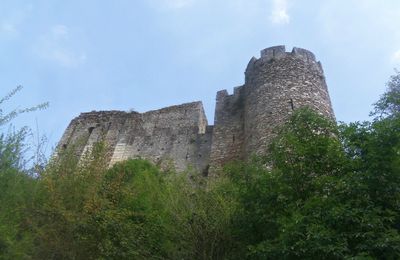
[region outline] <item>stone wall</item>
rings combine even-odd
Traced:
[[[234,88],[234,93],[230,95],[224,90],[217,92],[214,126],[209,126],[201,102],[194,102],[143,113],[114,111],[107,111],[84,113],[72,121],[66,130],[59,144],[59,149],[64,149],[73,144],[77,144],[75,150],[78,156],[89,150],[96,141],[105,140],[110,150],[110,165],[123,160],[140,157],[148,159],[165,168],[172,167],[179,171],[193,169],[207,175],[209,168],[213,172],[227,162],[249,158],[253,154],[263,154],[279,128],[297,108],[308,106],[323,115],[334,120],[334,116],[322,67],[310,51],[294,47],[291,52],[286,52],[284,46],[275,46],[261,51],[261,58],[251,58],[245,72],[245,85]]]
[[[207,127],[208,123],[201,102],[195,102],[174,106],[141,114],[136,112],[105,111],[85,113],[74,119],[68,127],[59,144],[65,149],[69,145],[76,144],[76,152],[80,155],[91,148],[94,143],[101,140],[105,141],[110,150],[110,165],[129,158],[143,158],[148,159],[164,168],[172,167],[179,171],[183,171],[191,167],[195,170],[202,171],[207,167],[210,156],[212,127]]]
[[[117,143],[126,120],[129,117],[134,117],[140,115],[135,112],[128,113],[120,111],[103,111],[97,112],[93,111],[88,113],[83,113],[79,116],[71,121],[59,143],[58,149],[65,149],[69,146],[74,146],[74,149],[78,156],[82,156],[85,152],[89,150],[95,142],[104,140],[108,145],[111,153],[117,144]]]
[[[209,148],[205,153],[203,145],[207,147],[211,145],[211,141],[207,141],[207,135],[206,130],[207,122],[201,101],[177,106],[170,107],[141,114],[137,117],[127,119],[122,129],[119,140],[116,146],[110,164],[130,158],[141,157],[148,159],[166,168],[172,166],[179,171],[186,170],[187,167],[195,167],[203,165],[203,159],[208,162],[209,154]],[[205,139],[200,146],[199,140]]]
[[[230,96],[226,90],[220,91],[217,94],[214,121],[213,141],[211,149],[211,166],[212,170],[220,166],[229,161],[243,159],[244,123],[244,107],[245,103],[244,90],[244,86],[236,87],[233,94]]]

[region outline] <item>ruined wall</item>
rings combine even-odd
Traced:
[[[205,147],[211,146],[210,133],[206,131],[207,122],[201,102],[195,102],[193,103],[185,104],[148,112],[140,114],[136,117],[128,118],[122,128],[119,140],[116,146],[110,164],[130,158],[140,157],[148,159],[164,167],[172,166],[179,171],[186,170],[187,167],[201,167],[205,164],[208,164],[209,153],[210,149]]]
[[[110,150],[110,164],[130,158],[143,157],[165,168],[172,167],[179,171],[191,168],[207,175],[209,167],[213,172],[228,161],[247,159],[253,154],[263,154],[279,128],[297,108],[308,106],[323,115],[334,120],[334,116],[322,67],[312,52],[295,47],[291,52],[286,52],[284,46],[275,46],[261,51],[261,58],[251,58],[245,72],[245,85],[234,88],[234,93],[230,95],[224,90],[217,92],[214,126],[209,126],[200,101],[143,113],[114,111],[84,113],[73,120],[66,130],[59,144],[61,150],[74,143],[78,143],[76,149],[77,155],[81,155],[90,149],[95,142],[105,140]]]
[[[98,112],[92,111],[94,112],[83,113],[78,117],[72,120],[61,139],[59,143],[59,149],[65,149],[73,145],[74,149],[78,156],[82,156],[87,151],[91,148],[94,143],[104,140],[108,144],[110,152],[112,152],[116,145],[122,128],[127,118],[138,116],[138,113],[134,112],[128,113],[120,111],[102,111]]]
[[[136,112],[122,112],[110,111],[84,113],[72,121],[61,140],[60,145],[65,148],[69,145],[76,144],[76,153],[81,154],[90,149],[95,142],[105,140],[110,150],[110,165],[129,158],[145,158],[165,168],[172,167],[181,172],[191,167],[195,170],[202,171],[207,168],[211,144],[212,127],[207,127],[207,121],[201,102],[195,102],[174,106],[141,114]]]
[[[226,90],[219,91],[217,94],[214,122],[213,142],[211,149],[211,167],[213,170],[217,167],[229,161],[243,159],[244,155],[243,153],[244,129],[244,104],[245,106],[244,86],[235,88],[234,93],[230,96]]]

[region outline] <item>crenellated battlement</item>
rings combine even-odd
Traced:
[[[264,49],[260,51],[261,57],[261,59],[268,60],[272,59],[276,59],[284,56],[287,54],[284,45],[279,45],[281,46],[275,46]]]
[[[291,55],[301,58],[308,62],[317,62],[315,56],[311,51],[301,48],[294,47],[292,50]]]
[[[294,47],[293,48],[291,52],[286,52],[286,49],[284,45],[279,45],[281,46],[276,46],[267,48],[263,50],[259,53],[261,53],[260,59],[267,62],[271,60],[284,58],[285,57],[289,56],[302,59],[303,60],[307,62],[317,62],[314,54],[310,51],[302,48]]]
[[[293,66],[297,68],[299,66],[295,61],[302,63],[307,65],[307,69],[314,72],[318,74],[322,77],[324,77],[324,74],[321,63],[317,61],[315,55],[310,51],[302,48],[294,47],[291,52],[286,52],[285,45],[276,46],[267,48],[260,52],[260,58],[252,57],[249,62],[246,68],[245,73],[245,82],[249,84],[251,83],[258,74],[268,74],[269,68],[275,68],[276,64],[273,63],[277,61],[282,64],[282,70],[285,70],[289,68],[288,66]]]
[[[234,87],[233,92],[232,94],[228,94],[230,93],[225,89],[217,92],[216,97],[216,101],[222,101],[228,99],[232,99],[237,98],[241,95],[243,90],[245,86],[243,85],[241,86]]]

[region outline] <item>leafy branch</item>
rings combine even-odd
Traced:
[[[46,109],[49,105],[48,101],[31,107],[23,108],[17,108],[7,113],[4,113],[3,109],[0,108],[0,126],[7,124],[9,122],[19,115],[25,113]],[[6,95],[2,98],[0,100],[0,106],[14,96],[20,91],[22,90],[23,86],[19,85],[12,90]]]

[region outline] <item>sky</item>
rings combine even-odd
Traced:
[[[259,57],[260,50],[274,45],[285,45],[288,52],[294,47],[301,47],[312,51],[323,65],[334,110],[338,121],[350,122],[367,120],[373,104],[385,90],[385,84],[396,68],[400,68],[400,1],[396,0],[162,0],[34,0],[0,0],[0,98],[19,85],[25,87],[0,108],[6,111],[32,106],[44,102],[49,102],[50,106],[45,110],[20,116],[12,122],[17,127],[25,125],[47,137],[49,150],[54,146],[71,120],[82,112],[105,110],[132,110],[143,112],[167,106],[200,100],[204,104],[209,124],[213,124],[216,91],[226,89],[232,94],[233,87],[244,84],[244,71],[251,56]]]

